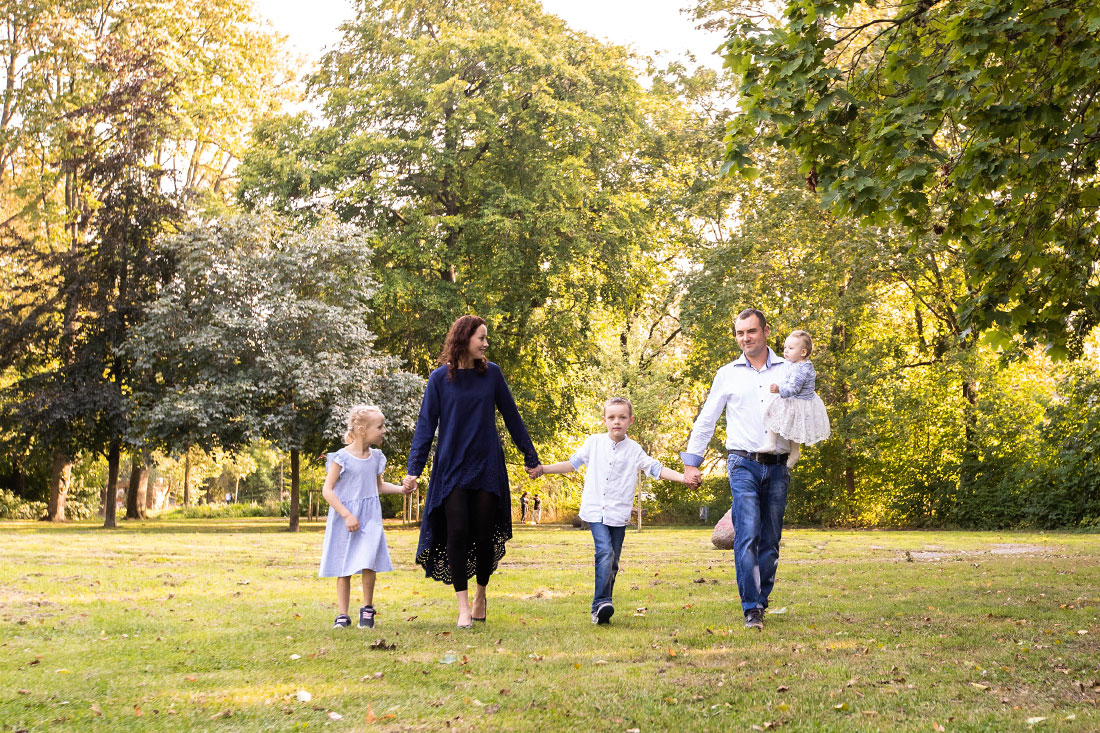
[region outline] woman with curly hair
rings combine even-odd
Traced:
[[[438,366],[429,377],[413,437],[404,487],[414,489],[427,460],[438,427],[438,437],[415,561],[424,568],[426,576],[453,585],[458,601],[458,626],[465,629],[486,618],[486,585],[505,553],[505,542],[512,537],[510,492],[501,439],[496,426],[497,410],[528,468],[541,464],[499,366],[485,359],[488,343],[486,322],[477,316],[465,315],[454,321],[446,338]],[[476,576],[476,589],[472,607],[468,597],[468,578]]]

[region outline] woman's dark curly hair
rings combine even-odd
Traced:
[[[457,319],[452,325],[447,335],[439,360],[440,365],[448,364],[448,379],[454,381],[460,360],[468,354],[469,341],[481,326],[487,324],[482,318],[471,315],[464,315]],[[474,359],[474,367],[478,375],[484,375],[487,371],[487,361],[483,359]]]

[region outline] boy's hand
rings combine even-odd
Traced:
[[[358,518],[354,514],[350,514],[345,520],[349,532],[352,533],[359,531],[360,527],[360,523]]]
[[[779,386],[776,384],[771,384],[769,389],[771,393],[779,393]]]
[[[694,488],[698,488],[701,483],[702,479],[701,471],[698,467],[686,466],[684,473],[684,483]]]

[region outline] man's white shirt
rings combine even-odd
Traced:
[[[579,517],[586,522],[599,522],[611,526],[624,526],[628,524],[636,486],[638,471],[643,471],[652,478],[659,479],[662,468],[660,463],[646,454],[639,444],[626,436],[616,444],[606,432],[589,436],[579,450],[569,460],[575,470],[587,465]]]
[[[726,417],[726,450],[760,451],[766,444],[766,432],[763,421],[766,408],[777,395],[770,392],[770,384],[781,384],[786,376],[787,362],[769,348],[765,367],[758,372],[743,355],[720,368],[716,374],[708,396],[696,419],[685,451],[682,455],[685,465],[700,466],[723,409]],[[780,453],[789,452],[790,443],[780,436],[775,449]]]

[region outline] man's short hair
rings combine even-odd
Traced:
[[[749,308],[740,312],[735,320],[743,320],[752,317],[756,317],[758,320],[762,331],[767,328],[767,322],[765,316],[760,310],[753,308]]]
[[[608,399],[605,403],[603,409],[603,414],[606,415],[607,408],[612,405],[621,405],[625,404],[628,408],[630,416],[633,416],[633,408],[632,403],[627,397],[616,396]]]

